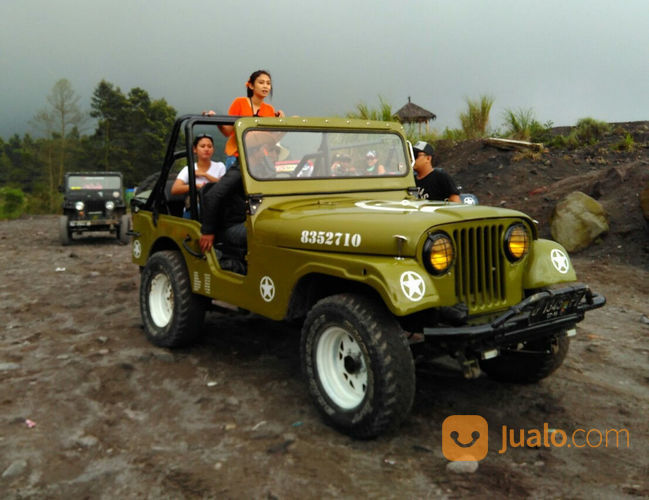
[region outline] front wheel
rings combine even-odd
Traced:
[[[70,244],[71,240],[71,232],[69,226],[69,217],[64,215],[59,218],[59,233],[61,244],[65,246]]]
[[[140,299],[140,307],[145,333],[149,341],[155,345],[162,347],[177,347],[187,345],[193,342],[200,334],[203,323],[207,302],[207,298],[192,293],[190,281],[184,260],[178,251],[159,251],[149,258],[141,274]]]
[[[565,331],[561,331],[559,336],[529,342],[501,350],[499,357],[480,361],[481,369],[493,379],[505,382],[524,383],[531,383],[536,382],[548,376],[561,366],[568,352],[570,339],[565,335]]]
[[[341,294],[322,299],[310,311],[303,326],[301,341],[301,357],[302,367],[312,399],[325,420],[334,427],[355,438],[370,438],[397,427],[408,414],[413,403],[415,388],[415,373],[413,360],[407,340],[397,321],[392,317],[381,302],[361,295]]]
[[[130,218],[128,214],[121,215],[120,224],[117,233],[117,237],[120,243],[125,244],[129,244],[129,239],[128,232],[130,228]]]

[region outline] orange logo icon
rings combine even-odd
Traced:
[[[453,415],[446,418],[442,425],[442,450],[445,457],[450,461],[478,461],[483,459],[487,455],[488,447],[488,423],[482,416],[476,415]]]

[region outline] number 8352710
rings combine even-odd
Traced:
[[[362,239],[360,233],[348,233],[328,231],[302,230],[300,239],[301,243],[333,246],[352,247],[360,247]]]

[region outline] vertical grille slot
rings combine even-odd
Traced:
[[[105,205],[105,201],[103,200],[84,200],[85,207],[85,211],[88,212],[103,212]]]
[[[503,302],[505,298],[504,264],[499,246],[502,239],[503,228],[501,224],[473,227],[466,227],[454,230],[453,235],[457,251],[455,281],[457,300],[463,302],[474,312],[491,307]]]

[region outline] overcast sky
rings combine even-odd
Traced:
[[[380,94],[397,110],[411,97],[413,102],[437,114],[434,129],[459,128],[458,114],[465,109],[466,101],[487,94],[495,98],[490,126],[501,127],[505,109],[532,108],[539,122],[553,121],[555,125],[571,125],[585,116],[607,121],[649,120],[649,0],[535,0],[320,0],[191,0],[0,0],[0,138],[30,131],[28,121],[47,104],[46,97],[58,79],[67,78],[79,96],[82,107],[88,111],[93,90],[103,78],[127,92],[136,86],[145,89],[153,99],[163,98],[180,113],[198,112],[207,108],[226,112],[232,99],[245,93],[244,84],[251,72],[263,67],[273,74],[274,94],[271,104],[287,113],[306,116],[343,115],[361,101],[376,108]]]

